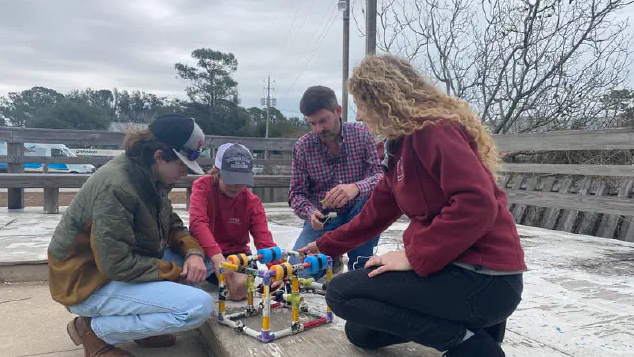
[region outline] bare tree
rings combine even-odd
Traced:
[[[627,69],[630,62],[632,38],[624,21],[616,21],[619,13],[634,0],[381,0],[378,9],[377,47],[381,50],[402,56],[413,62],[447,92],[469,101],[495,133],[520,132],[605,126],[611,124],[593,121],[605,110],[604,95],[622,86],[629,74]],[[363,36],[363,30],[354,16],[358,31]]]

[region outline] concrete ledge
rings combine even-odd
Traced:
[[[381,356],[390,357],[434,357],[442,355],[437,351],[412,343],[397,345],[374,351],[360,349],[351,344],[345,335],[343,321],[336,317],[333,323],[316,327],[298,334],[281,338],[271,343],[264,343],[217,323],[216,319],[213,317],[203,324],[199,329],[207,347],[214,357],[243,357],[247,356],[296,357],[324,357],[328,356],[339,357]],[[291,310],[285,308],[271,309],[270,323],[272,332],[289,326],[291,319]],[[248,326],[259,331],[261,326],[261,316],[240,319]],[[244,303],[238,303],[227,302],[227,312],[232,313],[242,310]],[[316,301],[324,297],[305,295],[309,300]],[[319,304],[310,304],[311,309],[315,307]],[[300,322],[304,314],[300,313]]]
[[[23,282],[48,281],[48,267],[46,261],[34,261],[32,262],[13,262],[9,263],[5,262],[0,263],[0,282]]]

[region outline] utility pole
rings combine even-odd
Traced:
[[[266,124],[265,137],[268,138],[269,136],[270,109],[270,108],[276,106],[276,98],[271,98],[271,80],[269,75],[266,81],[265,79],[266,86],[265,88],[266,94],[265,98],[261,98],[261,105],[266,107]]]
[[[266,97],[261,99],[261,104],[266,106],[266,121],[265,138],[269,138],[270,115],[270,108],[276,106],[276,98],[271,98],[271,80],[269,75],[267,79],[266,93]],[[268,149],[265,153],[265,159],[269,159],[269,154]]]
[[[366,55],[371,54],[376,54],[376,28],[377,6],[377,0],[366,0]]]
[[[339,10],[343,10],[343,60],[342,95],[342,118],[343,122],[347,122],[348,112],[348,93],[346,85],[349,73],[349,30],[350,0],[340,0],[338,4],[339,6]]]
[[[267,85],[266,107],[266,123],[265,138],[269,138],[269,132],[270,112],[270,76],[268,76]]]

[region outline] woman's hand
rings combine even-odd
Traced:
[[[311,254],[319,254],[320,252],[317,246],[316,242],[310,242],[306,247],[298,249],[297,251],[300,253],[308,255]]]
[[[390,271],[408,271],[413,269],[407,258],[404,251],[393,251],[380,255],[371,257],[366,263],[364,267],[367,269],[374,266],[379,266],[368,274],[369,277],[373,277],[385,272]]]

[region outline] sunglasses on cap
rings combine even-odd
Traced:
[[[182,147],[178,149],[174,147],[173,149],[178,151],[182,154],[186,154],[184,156],[190,161],[194,161],[200,157],[202,149],[198,151],[191,150],[184,147]],[[164,143],[160,142],[160,146],[165,149],[169,149],[172,148],[168,145]]]
[[[187,155],[185,155],[188,160],[193,161],[199,158],[201,153],[201,151],[196,151],[182,147],[179,149],[186,154]]]

